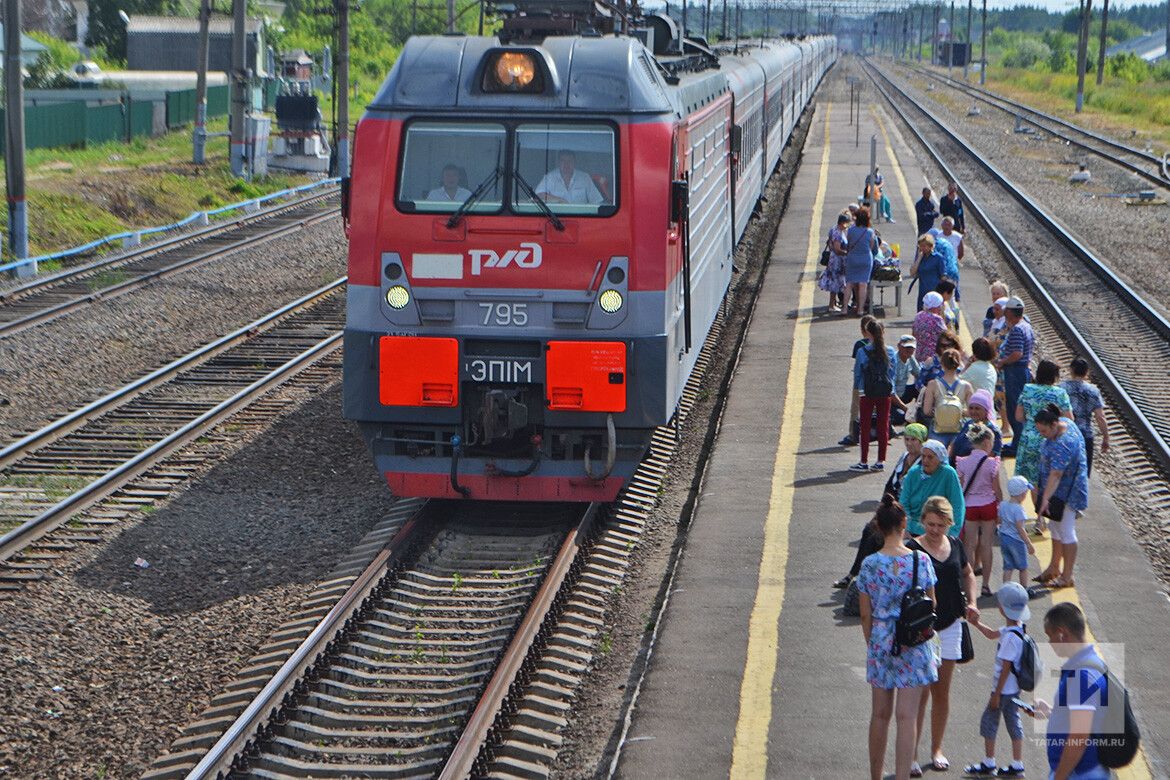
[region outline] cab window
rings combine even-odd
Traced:
[[[617,190],[614,130],[606,124],[527,123],[516,126],[514,141],[514,172],[512,186],[512,207],[517,214],[533,214],[541,212],[539,206],[533,199],[533,193],[544,201],[554,213],[565,215],[607,215],[615,212]]]
[[[431,213],[451,213],[460,207],[482,184],[484,191],[469,211],[473,213],[492,213],[501,209],[504,188],[503,169],[506,145],[506,130],[502,125],[485,123],[416,122],[408,127],[405,136],[398,200],[401,210]]]

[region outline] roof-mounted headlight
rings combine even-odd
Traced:
[[[504,50],[497,50],[489,53],[489,58],[485,69],[482,87],[485,92],[539,93],[544,91],[544,76],[538,63],[536,53],[532,51]]]

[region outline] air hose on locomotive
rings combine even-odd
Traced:
[[[607,449],[605,469],[599,475],[593,472],[590,454],[590,447],[586,446],[583,458],[584,468],[587,476],[592,480],[601,481],[610,475],[616,459],[616,432],[612,412],[607,417]]]

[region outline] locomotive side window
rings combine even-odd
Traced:
[[[406,130],[398,199],[400,208],[409,211],[432,213],[452,213],[468,200],[473,199],[469,212],[489,213],[498,211],[502,207],[506,130],[502,125],[490,124],[415,122]]]
[[[516,127],[512,200],[514,212],[525,214],[540,214],[540,207],[532,198],[533,193],[546,203],[553,212],[558,214],[591,216],[612,214],[615,210],[617,187],[613,128],[602,124],[574,124],[526,123]]]

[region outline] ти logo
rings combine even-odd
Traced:
[[[539,244],[526,242],[520,244],[520,248],[507,250],[502,256],[498,254],[493,250],[479,249],[467,250],[471,259],[473,275],[481,275],[482,268],[505,268],[513,264],[520,268],[532,269],[540,267],[542,260],[542,248]]]

